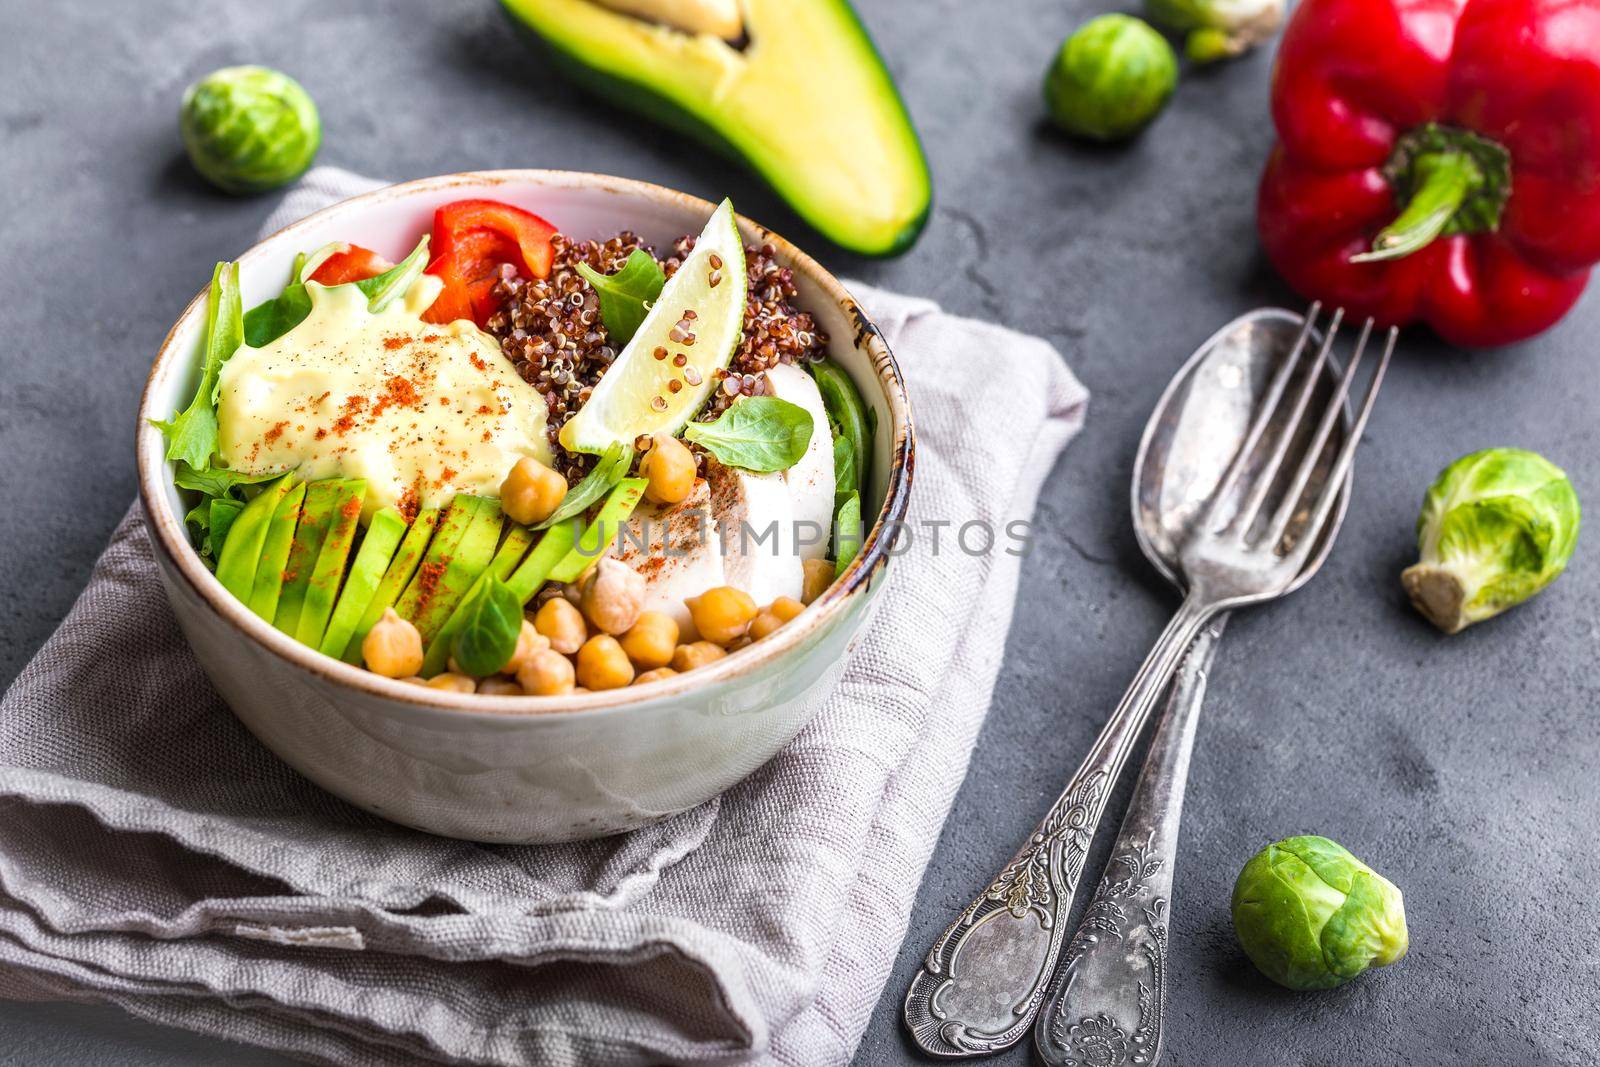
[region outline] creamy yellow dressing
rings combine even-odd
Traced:
[[[545,400],[516,371],[491,338],[466,319],[439,326],[419,318],[440,292],[439,279],[424,274],[404,296],[376,315],[367,310],[367,297],[354,285],[327,287],[307,282],[312,308],[305,320],[263,348],[240,347],[221,369],[218,413],[221,454],[231,468],[253,474],[295,470],[306,480],[334,477],[367,479],[366,515],[384,506],[443,503],[459,492],[496,496],[509,469],[525,455],[551,464]]]

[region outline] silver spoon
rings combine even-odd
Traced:
[[[1148,1067],[1158,1060],[1162,1039],[1171,891],[1183,798],[1197,722],[1211,664],[1228,617],[1223,613],[1202,630],[1181,666],[1100,883],[1064,953],[1061,973],[1035,1027],[1035,1044],[1042,1060],[1053,1067],[1069,1067],[1091,1061],[1095,1051],[1125,1053],[1124,1062]],[[1271,369],[1293,345],[1305,322],[1298,313],[1264,308],[1232,321],[1205,343],[1175,376],[1147,422],[1134,467],[1131,500],[1137,542],[1153,567],[1182,592],[1185,583],[1179,551],[1205,502],[1211,497],[1248,429],[1250,411],[1271,377]],[[1332,522],[1291,589],[1307,581],[1324,562],[1348,500],[1348,476]],[[1340,440],[1349,428],[1348,409],[1336,431]]]
[[[1225,327],[1187,363],[1164,395],[1141,448],[1135,504],[1141,543],[1160,571],[1186,591],[1186,599],[1068,786],[1006,868],[937,940],[907,993],[904,1015],[914,1041],[929,1054],[958,1057],[989,1054],[1017,1042],[1040,1007],[1064,941],[1064,924],[1107,796],[1152,709],[1192,643],[1202,640],[1187,686],[1194,704],[1219,627],[1213,625],[1230,609],[1279,597],[1303,584],[1321,563],[1343,516],[1354,449],[1377,394],[1395,341],[1391,330],[1354,426],[1345,402],[1373,324],[1365,324],[1346,372],[1332,374],[1329,354],[1342,315],[1336,312],[1322,344],[1314,339],[1315,305],[1308,320],[1286,311],[1257,311]],[[1168,732],[1169,744],[1183,750],[1182,730]],[[1138,485],[1155,486],[1154,496],[1141,498]],[[1146,522],[1147,508],[1164,516],[1159,522]],[[1165,932],[1164,904],[1157,925]]]

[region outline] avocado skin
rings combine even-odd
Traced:
[[[519,16],[516,0],[499,0],[517,35],[548,60],[548,65],[570,81],[615,106],[636,113],[671,130],[692,138],[724,157],[741,164],[767,182],[801,218],[829,240],[848,251],[868,258],[885,259],[902,255],[916,243],[931,213],[933,192],[924,149],[880,53],[848,0],[794,0],[798,2],[821,2],[836,5],[882,71],[886,88],[916,147],[922,179],[919,205],[901,228],[885,242],[875,244],[856,239],[848,233],[848,223],[822,214],[784,192],[755,159],[708,118],[684,107],[662,94],[645,77],[629,78],[593,68],[554,36],[547,36]]]

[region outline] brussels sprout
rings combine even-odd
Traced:
[[[1357,977],[1370,966],[1387,966],[1403,957],[1409,945],[1401,891],[1332,840],[1317,836],[1296,836],[1265,847],[1248,862],[1239,875],[1232,895],[1232,915],[1238,942],[1258,969],[1277,983],[1296,990],[1331,988]]]
[[[280,72],[257,66],[239,66],[220,69],[191,85],[184,94],[180,112],[180,130],[191,162],[206,179],[226,191],[237,193],[263,192],[291,182],[309,167],[320,145],[321,127],[316,107],[308,94],[295,80]]]
[[[1194,63],[1207,63],[1237,56],[1270,38],[1283,22],[1284,0],[1146,0],[1146,8],[1152,20],[1172,30],[1186,33],[1185,54]]]
[[[1064,41],[1047,75],[1044,87],[1045,103],[1054,122],[1069,133],[1098,140],[1113,141],[1130,137],[1152,121],[1164,106],[1177,85],[1177,59],[1169,43],[1147,23],[1128,15],[1108,14],[1091,19]]]
[[[1402,583],[1416,607],[1445,633],[1454,633],[1532,597],[1562,573],[1575,548],[1580,522],[1580,507],[1575,491],[1563,471],[1536,453],[1514,448],[1496,448],[1468,454],[1444,469],[1427,492],[1417,526],[1420,561],[1403,572]]]

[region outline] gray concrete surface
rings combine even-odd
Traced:
[[[242,251],[275,200],[226,198],[199,184],[179,154],[173,118],[182,87],[216,65],[258,61],[293,71],[319,100],[327,128],[322,161],[399,179],[474,167],[560,166],[642,177],[711,197],[730,193],[745,211],[815,248],[830,267],[1050,338],[1095,393],[1089,425],[1048,484],[997,697],[918,899],[908,938],[856,1059],[862,1067],[915,1062],[898,1025],[898,999],[928,941],[1004,860],[1083,753],[1174,604],[1136,552],[1126,513],[1126,480],[1139,429],[1171,370],[1219,323],[1253,305],[1290,299],[1260,260],[1252,229],[1253,182],[1270,143],[1266,55],[1186,78],[1169,112],[1125,150],[1082,149],[1041,127],[1037,85],[1053,44],[1097,7],[1082,0],[863,0],[861,7],[918,120],[936,172],[937,209],[919,246],[893,263],[861,263],[824,247],[757,183],[631,118],[594,106],[549,76],[514,38],[491,0],[370,4],[351,0],[210,3],[4,0],[0,71],[1,184],[0,449],[7,506],[0,510],[0,682],[12,678],[65,613],[135,488],[129,444],[138,389],[166,327],[219,258]],[[1445,461],[1483,445],[1516,444],[1544,451],[1568,469],[1583,495],[1600,499],[1598,297],[1591,295],[1567,321],[1536,342],[1493,354],[1465,355],[1409,334],[1371,428],[1345,533],[1321,577],[1289,601],[1237,618],[1222,649],[1199,739],[1175,889],[1169,1065],[1600,1064],[1595,1009],[1600,976],[1596,691],[1598,548],[1583,543],[1568,575],[1538,601],[1456,638],[1443,639],[1410,612],[1398,587],[1422,490]],[[1406,891],[1413,950],[1402,964],[1329,994],[1289,995],[1257,976],[1233,944],[1226,904],[1235,871],[1261,843],[1298,831],[1335,836]],[[282,1059],[136,1023],[105,1007],[0,1005],[0,1065],[274,1065]]]

